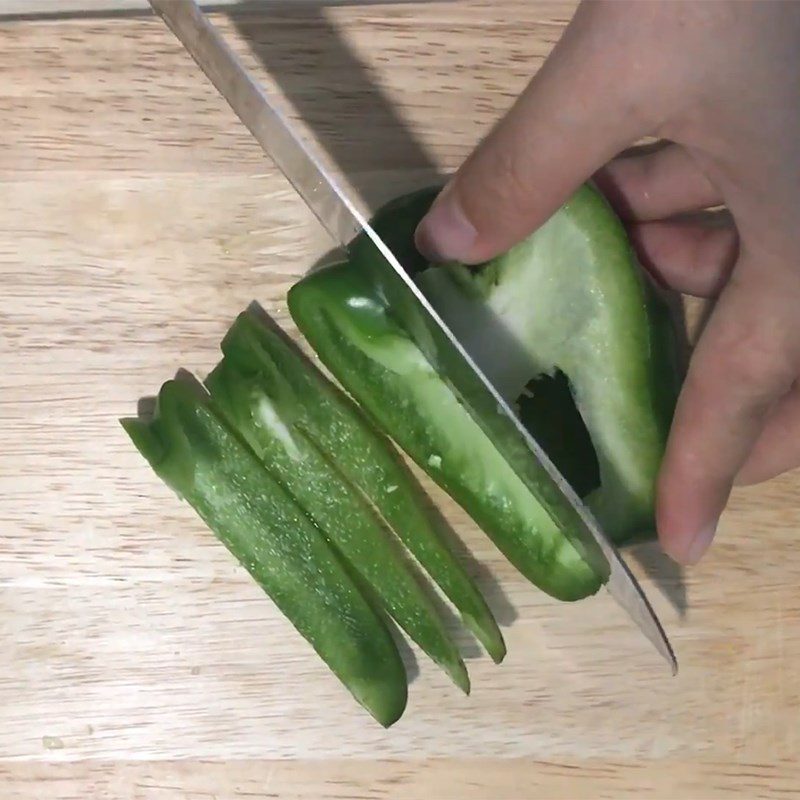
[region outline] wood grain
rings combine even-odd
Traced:
[[[463,513],[431,490],[472,555],[468,561],[506,625],[509,659],[497,668],[463,637],[475,691],[465,700],[421,657],[406,716],[390,731],[379,730],[359,709],[192,514],[165,490],[130,446],[116,422],[180,366],[204,373],[217,361],[219,338],[236,313],[255,298],[292,331],[284,305],[285,291],[329,246],[324,234],[159,20],[123,18],[9,23],[0,25],[2,213],[0,217],[0,443],[0,764],[1,796],[12,800],[98,798],[205,800],[247,797],[316,798],[563,798],[785,797],[798,795],[800,627],[797,474],[735,493],[710,558],[684,576],[649,547],[634,564],[672,636],[682,668],[673,680],[605,594],[576,605],[560,605],[523,583]],[[351,8],[278,7],[215,21],[341,173],[372,204],[456,166],[519,92],[558,38],[574,4],[503,1]]]

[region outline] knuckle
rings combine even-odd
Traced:
[[[769,326],[755,323],[739,322],[728,334],[726,342],[717,349],[715,372],[719,379],[728,385],[736,387],[738,393],[750,398],[758,405],[769,402],[777,393],[788,389],[796,376],[796,367],[786,353],[782,351],[781,340],[770,331]]]
[[[459,200],[466,216],[481,236],[495,242],[501,241],[510,245],[515,240],[524,236],[528,229],[528,223],[535,208],[536,200],[530,168],[526,166],[524,153],[520,153],[513,145],[500,146],[496,142],[476,155],[473,161],[462,174],[457,184]]]
[[[705,447],[695,447],[695,443],[691,438],[687,441],[684,436],[684,441],[680,443],[680,447],[674,448],[668,463],[669,469],[664,471],[659,488],[665,491],[670,489],[676,494],[680,494],[687,484],[692,485],[700,478],[707,479],[709,474]]]
[[[531,182],[522,159],[515,148],[498,148],[493,157],[492,170],[494,177],[490,184],[494,200],[515,209],[523,209],[529,204],[532,187]]]

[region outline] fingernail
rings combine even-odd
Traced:
[[[419,251],[432,261],[467,260],[477,237],[477,231],[467,218],[455,197],[446,188],[440,197],[420,223],[415,234],[415,242]]]
[[[716,533],[717,523],[715,522],[697,533],[691,542],[686,553],[686,563],[692,565],[698,563],[710,546]]]

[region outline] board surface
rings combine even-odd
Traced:
[[[5,800],[303,798],[494,798],[786,797],[799,795],[800,614],[799,475],[735,493],[712,552],[702,564],[683,575],[650,547],[632,561],[673,640],[682,669],[674,680],[605,593],[577,605],[559,605],[523,582],[461,511],[433,492],[472,557],[469,562],[504,625],[510,654],[497,668],[464,637],[474,694],[466,700],[422,657],[405,718],[387,733],[358,707],[201,523],[159,483],[116,423],[181,366],[205,375],[218,358],[218,342],[235,315],[254,299],[293,333],[284,300],[286,289],[329,248],[325,234],[158,19],[123,16],[0,23],[2,213],[0,217],[0,636],[0,794]],[[329,160],[372,205],[456,167],[542,63],[573,11],[572,3],[440,2],[369,7],[285,5],[214,20],[321,147]]]

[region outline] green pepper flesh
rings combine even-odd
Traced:
[[[283,485],[362,579],[380,604],[424,651],[449,674],[455,684],[465,692],[469,693],[469,680],[465,666],[437,610],[392,535],[382,527],[381,522],[365,499],[343,478],[325,452],[319,449],[298,422],[297,399],[274,366],[245,357],[240,350],[237,360],[226,357],[207,378],[206,384],[217,407],[251,447],[272,477]]]
[[[323,361],[384,431],[389,431],[400,446],[474,518],[511,562],[534,583],[561,600],[575,600],[597,591],[601,582],[517,476],[471,416],[403,330],[392,321],[385,307],[373,297],[369,283],[349,264],[337,264],[318,271],[293,287],[289,294],[290,314]]]
[[[167,381],[159,392],[157,412],[153,420],[129,419],[121,422],[136,446],[162,480],[194,508],[200,517],[238,560],[354,696],[382,725],[389,726],[402,715],[407,699],[407,681],[404,666],[390,631],[350,576],[344,564],[296,502],[266,471],[254,453],[232,432],[199,389],[179,381]]]
[[[601,196],[586,185],[537,234],[476,271],[456,264],[432,268],[413,247],[413,231],[437,193],[433,188],[392,201],[371,222],[500,392],[512,403],[538,377],[550,376],[551,384],[542,386],[535,403],[526,403],[529,429],[546,445],[563,447],[558,457],[610,534],[620,544],[653,535],[654,485],[680,381],[676,363],[674,329],[662,300],[640,272],[621,225]],[[395,319],[370,266],[380,255],[365,235],[352,242],[349,261],[306,276],[289,291],[289,307],[295,323],[329,369],[379,425],[471,515],[512,562],[537,585],[558,599],[575,600],[593,593],[601,583],[565,537],[565,527],[573,523],[565,501],[554,494],[548,476],[531,467],[520,481],[501,452],[519,453],[511,441],[492,439],[491,408],[468,409],[450,388],[446,374],[438,374],[413,340],[416,334]],[[591,479],[589,458],[581,465],[583,442],[569,430],[551,432],[553,425],[572,425],[576,419],[588,428],[590,456],[600,478]],[[571,417],[553,404],[572,397],[581,417]]]
[[[358,406],[280,335],[271,331],[249,311],[240,315],[223,340],[222,347],[226,359],[237,364],[242,371],[262,373],[274,393],[283,392],[282,406],[293,408],[294,424],[326,457],[340,474],[366,498],[459,613],[463,621],[498,664],[507,652],[501,632],[483,596],[449,546],[445,533],[426,507],[423,492],[414,482],[388,439],[373,426]]]

